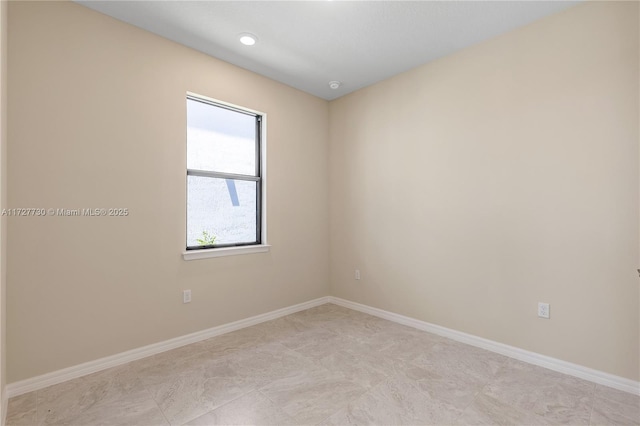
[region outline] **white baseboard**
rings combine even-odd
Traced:
[[[171,339],[103,358],[13,383],[7,385],[2,400],[3,407],[2,416],[6,416],[7,402],[9,398],[40,389],[156,354],[281,317],[327,303],[331,303],[445,337],[529,363],[634,394],[640,395],[640,382],[532,352],[405,316],[332,296],[327,296],[241,320]]]
[[[533,352],[440,326],[380,309],[331,296],[329,302],[341,306],[425,331],[467,344],[484,349],[532,364],[599,384],[637,395],[640,395],[640,382],[607,373]]]
[[[5,401],[9,398],[40,389],[63,382],[156,354],[244,328],[324,304],[329,302],[328,296],[309,301],[230,323],[149,345],[110,356],[52,372],[13,383],[7,384]],[[3,409],[3,415],[7,412]]]

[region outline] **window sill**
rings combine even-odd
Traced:
[[[183,259],[186,261],[195,260],[218,257],[238,255],[268,252],[271,246],[266,244],[259,245],[234,247],[212,249],[194,250],[183,251]]]

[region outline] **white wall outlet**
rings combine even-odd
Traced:
[[[190,303],[191,301],[191,290],[183,290],[183,303]]]
[[[538,305],[538,317],[543,318],[549,319],[550,317],[550,305],[547,303],[539,302]]]
[[[356,280],[360,280],[361,278],[360,271],[361,270],[357,269],[355,271],[355,278]]]

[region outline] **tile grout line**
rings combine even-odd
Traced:
[[[320,424],[325,420],[332,416],[344,408],[345,408],[352,402],[354,402],[362,397],[372,389],[368,389],[362,385],[364,392],[346,403],[343,407],[337,410],[316,424]],[[297,350],[288,348],[280,343],[285,349],[296,353],[305,359],[309,361],[314,364],[319,364],[320,360],[329,356],[330,355],[317,359],[314,358],[299,352]],[[262,390],[269,385],[266,385],[259,389],[260,393],[294,420],[296,420],[295,416],[291,415],[282,407],[278,404],[272,401]],[[330,373],[338,373],[346,380],[353,382],[347,378],[343,373],[339,371],[335,371],[331,370],[325,366],[320,364],[318,367],[323,369]],[[297,349],[313,344],[313,341],[307,345],[304,345]],[[340,335],[332,331],[333,330],[327,330],[338,336]],[[360,386],[360,383],[352,382],[357,385]],[[376,384],[374,387],[378,386],[380,384]]]
[[[602,399],[625,406],[640,407],[640,396],[631,395],[637,398],[637,400],[636,404],[631,403],[631,404],[625,402],[614,400],[616,399],[609,398],[603,395],[597,395],[597,387],[600,386],[605,386],[603,385],[596,384],[596,386],[594,394],[594,402],[596,398],[601,399]],[[625,392],[623,391],[618,391],[621,392]],[[618,389],[613,389],[616,390]]]
[[[505,358],[497,372],[489,379],[486,382],[474,395],[470,402],[456,415],[455,420],[456,425],[469,407],[471,407],[478,397],[482,392],[491,382],[500,371],[500,370],[504,369],[510,358],[506,357]],[[424,368],[414,362],[419,356],[407,362],[415,367]],[[417,389],[419,393],[423,394],[428,396],[428,392],[424,391],[416,386],[412,386]],[[410,385],[414,385],[411,382]]]
[[[296,419],[291,415],[281,406],[274,401],[260,389],[256,389],[256,392],[263,396],[266,399],[288,416],[290,419],[295,421]]]
[[[488,380],[483,386],[481,389],[476,392],[471,400],[464,408],[456,418],[456,422],[460,419],[461,419],[466,410],[470,408],[479,396],[484,390],[491,382],[491,380]]]
[[[183,426],[192,421],[210,413],[223,407],[229,404],[234,402],[239,399],[250,394],[258,391],[257,389],[253,389],[240,395],[223,403],[200,415],[198,415],[182,423],[181,426]]]
[[[128,368],[133,369],[135,379],[141,382],[143,388],[150,398],[154,403],[158,409],[161,415],[165,421],[167,426],[171,426],[171,422],[170,422],[149,388],[147,384],[141,376],[140,373],[131,365],[136,361],[131,361],[122,365],[128,365]],[[153,355],[146,358],[145,359],[149,360],[156,355]]]
[[[592,419],[592,417],[596,401],[597,386],[598,385],[594,383],[593,386],[592,394],[590,411],[589,418],[589,425],[591,425]]]
[[[158,409],[160,413],[164,419],[167,425],[167,426],[171,426],[171,422],[170,422],[162,409],[151,392],[148,388],[148,386],[143,382],[143,385],[144,389],[147,393]],[[139,380],[143,381],[137,373],[136,373],[135,377]]]
[[[593,412],[595,404],[595,387],[594,390],[593,399],[592,401],[589,418],[589,423],[587,424],[591,425],[592,423]]]
[[[183,425],[215,410],[232,402],[257,390],[257,388],[255,388],[238,396],[222,403],[216,406],[210,410],[185,421],[180,424]],[[149,391],[148,385],[144,384],[145,390],[150,393],[153,400],[160,410],[163,416],[166,420],[168,425],[172,426],[172,424],[169,420],[150,390]],[[234,352],[232,353],[225,353],[219,354],[218,360],[223,360],[238,355]],[[208,349],[203,348],[191,355],[195,357],[201,355],[208,354]],[[256,346],[260,347],[270,343],[268,342],[262,342]],[[191,344],[183,346],[186,347],[191,345],[195,345],[202,342],[196,342]],[[214,339],[218,336],[213,337],[205,340]],[[137,375],[138,378],[142,380],[141,375]]]
[[[589,425],[592,425],[593,419],[593,414],[597,400],[600,399],[608,401],[622,406],[636,408],[640,408],[640,397],[636,397],[638,398],[637,404],[629,404],[625,402],[620,401],[616,401],[616,400],[602,395],[598,395],[598,386],[603,386],[601,385],[595,384],[594,388],[591,408],[590,413]],[[620,414],[622,417],[631,421],[635,421],[634,419],[630,418],[623,414]]]
[[[369,389],[366,389],[365,392],[348,402],[339,409],[334,412],[323,419],[319,422],[315,424],[318,425],[324,422],[328,419],[342,410],[348,408],[348,406],[352,403],[354,403],[365,397],[366,395],[370,393],[375,389],[388,381],[389,379],[388,378],[381,381],[374,386]]]

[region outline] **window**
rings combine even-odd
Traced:
[[[187,205],[186,260],[198,258],[266,250],[251,250],[252,246],[266,246],[264,242],[263,217],[263,189],[262,138],[263,115],[255,112],[193,95],[187,95]]]

